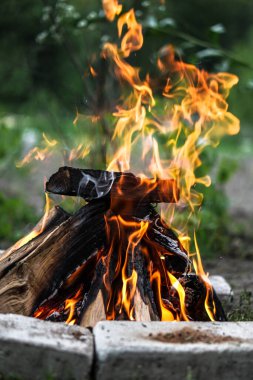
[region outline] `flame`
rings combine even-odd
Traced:
[[[121,51],[124,57],[128,57],[129,56],[131,52],[139,50],[142,46],[143,44],[142,25],[137,22],[135,16],[134,10],[132,8],[130,11],[122,15],[118,20],[118,34],[120,38],[122,35],[123,28],[126,24],[127,29],[126,33],[122,39],[121,44]]]
[[[151,278],[151,283],[155,283],[157,288],[158,298],[158,302],[160,307],[161,317],[161,321],[174,321],[175,319],[175,317],[171,310],[166,306],[163,299],[162,300],[161,290],[161,286],[162,282],[161,279],[161,275],[159,271],[155,271]]]
[[[234,75],[226,73],[210,73],[176,59],[173,47],[169,44],[161,50],[157,62],[157,66],[160,71],[163,84],[163,100],[155,100],[153,93],[154,81],[147,75],[143,81],[140,77],[139,69],[132,66],[125,60],[131,53],[140,49],[143,44],[142,28],[135,18],[134,9],[129,11],[118,18],[118,34],[121,39],[120,46],[108,43],[104,45],[102,55],[113,63],[115,74],[119,81],[128,86],[129,91],[128,96],[124,98],[114,114],[116,121],[113,138],[116,149],[107,153],[108,165],[108,170],[132,171],[140,177],[166,178],[175,180],[180,191],[180,200],[177,205],[162,205],[162,216],[177,233],[185,249],[189,252],[191,239],[188,233],[188,222],[202,203],[203,195],[194,188],[198,184],[210,186],[211,180],[208,175],[199,177],[196,173],[197,169],[202,165],[201,154],[207,146],[216,147],[224,135],[233,135],[239,132],[239,121],[228,109],[227,98],[232,87],[238,82],[238,78]],[[185,304],[185,292],[181,284],[171,273],[167,272],[167,280],[178,294],[180,305],[180,316],[165,304],[161,294],[162,280],[158,270],[151,274],[151,280],[157,287],[162,320],[173,320],[178,319],[189,320]],[[195,243],[198,261],[194,260],[194,268],[206,287],[205,309],[211,321],[215,319],[214,305],[209,306],[212,293],[212,286],[203,268],[195,238]],[[127,277],[122,273],[125,295],[127,287],[130,282],[134,289],[138,280],[136,272],[132,272],[131,276]],[[187,210],[184,225],[178,224],[175,210]],[[164,103],[164,109],[162,115],[156,107],[158,101]],[[128,309],[129,319],[132,315],[130,312],[131,296],[128,300]],[[163,145],[158,143],[158,139],[165,141]],[[124,25],[128,30],[123,34]],[[122,298],[123,293],[117,295]]]
[[[117,0],[102,0],[103,8],[107,19],[112,22],[115,18],[117,14],[118,15],[121,13],[122,9],[122,5],[119,4]]]
[[[200,176],[197,173],[202,164],[202,153],[208,146],[217,147],[223,136],[237,134],[240,128],[239,121],[229,110],[227,100],[230,90],[239,81],[235,75],[226,73],[209,73],[179,59],[176,55],[173,47],[169,44],[160,50],[157,62],[159,77],[154,79],[148,74],[144,77],[140,75],[140,69],[132,66],[129,62],[130,55],[140,50],[144,43],[141,24],[137,20],[133,9],[121,15],[122,5],[116,0],[102,0],[105,16],[111,22],[118,16],[117,24],[119,44],[105,43],[102,50],[102,57],[111,63],[115,76],[125,91],[113,114],[115,123],[111,146],[106,151],[107,169],[113,171],[132,172],[141,179],[140,184],[144,190],[143,197],[156,186],[156,179],[174,180],[174,198],[178,201],[178,190],[181,198],[176,204],[162,204],[161,208],[162,218],[177,234],[182,245],[189,255],[194,257],[193,262],[194,269],[206,288],[205,309],[209,320],[215,320],[215,305],[213,301],[213,288],[203,267],[195,233],[194,238],[196,254],[190,252],[191,237],[188,230],[189,221],[196,216],[204,196],[197,190],[196,185],[211,186],[211,179],[208,175]],[[176,274],[168,271],[165,264],[166,255],[171,254],[162,251],[154,242],[151,253],[146,245],[149,221],[126,216],[134,205],[130,203],[124,208],[120,202],[120,215],[111,211],[105,215],[106,230],[109,249],[101,259],[106,269],[103,278],[104,285],[107,292],[106,307],[106,317],[111,320],[123,317],[136,320],[134,299],[138,289],[138,268],[135,261],[139,259],[145,260],[147,271],[156,300],[158,312],[162,321],[190,320],[185,302],[186,296],[185,290]],[[41,149],[36,148],[28,153],[22,162],[29,162],[32,158],[44,159],[58,143],[54,140],[49,140],[44,134],[43,138],[45,146]],[[72,298],[65,300],[64,308],[68,313],[67,323],[71,324],[76,323],[75,311],[77,303],[82,299],[82,293],[80,288]],[[92,145],[80,143],[76,148],[70,151],[69,160],[82,159],[90,153]],[[123,175],[118,183],[117,191],[122,203],[124,180]],[[91,65],[90,72],[93,77],[100,77]],[[184,224],[176,215],[184,213]],[[73,124],[76,124],[80,116],[78,112]],[[36,316],[44,315],[39,308]],[[98,116],[94,116],[91,120],[97,120]],[[176,300],[174,305],[171,299]]]
[[[188,318],[186,309],[185,304],[185,291],[178,279],[169,272],[168,271],[168,275],[171,283],[173,287],[177,292],[179,296],[180,304],[180,310],[182,315],[182,319],[185,321],[189,321],[189,318]]]
[[[69,310],[68,319],[67,317],[66,323],[71,325],[75,324],[76,320],[74,317],[75,313],[75,307],[78,301],[79,302],[82,298],[82,286],[76,293],[73,298],[67,299],[65,302],[65,310]]]
[[[75,148],[71,149],[69,153],[68,160],[69,162],[74,161],[79,159],[83,159],[87,156],[88,156],[90,152],[90,148],[89,144],[88,146],[82,143],[81,143]]]
[[[211,283],[208,277],[208,274],[204,271],[203,267],[200,253],[199,248],[197,242],[196,234],[194,232],[194,241],[196,250],[196,254],[197,260],[195,258],[193,261],[194,268],[196,273],[202,280],[204,284],[206,289],[205,308],[208,315],[211,321],[215,321],[215,302],[214,304],[213,300],[211,306],[209,301],[213,299],[213,288]]]
[[[148,222],[140,221],[128,221],[119,215],[115,215],[106,217],[107,237],[114,236],[114,238],[110,244],[110,251],[107,257],[111,257],[114,252],[118,250],[117,261],[116,267],[114,273],[115,278],[120,275],[123,284],[116,295],[117,299],[115,306],[110,312],[110,304],[113,299],[115,289],[110,288],[108,279],[109,273],[108,271],[104,276],[104,282],[106,287],[109,292],[109,295],[107,307],[107,319],[114,319],[118,309],[118,313],[120,314],[124,312],[130,320],[134,320],[134,306],[132,303],[136,291],[138,275],[135,269],[135,263],[136,249],[142,238],[146,232],[148,227]],[[126,247],[122,246],[121,241],[129,241]],[[129,268],[132,266],[131,274],[129,276]],[[115,238],[115,229],[119,239]],[[122,251],[123,253],[124,260],[122,260]]]
[[[40,228],[38,229],[34,228],[31,232],[21,239],[14,245],[13,250],[15,250],[23,246],[33,239],[39,235],[44,231],[46,223],[48,218],[49,212],[51,208],[51,200],[48,194],[49,193],[45,193],[45,203],[44,214],[42,219]]]
[[[21,161],[16,164],[17,167],[21,167],[25,165],[26,165],[34,160],[39,161],[43,161],[47,158],[52,156],[54,151],[54,149],[58,143],[55,139],[50,140],[44,132],[42,135],[43,138],[42,143],[42,147],[35,147],[30,150]]]

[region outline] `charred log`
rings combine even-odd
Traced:
[[[142,179],[135,176],[131,173],[111,172],[98,170],[84,169],[80,169],[68,167],[62,167],[54,174],[50,178],[46,185],[46,190],[51,193],[74,196],[80,196],[88,201],[104,197],[113,200],[114,207],[120,208],[122,204],[118,205],[118,202],[122,202],[147,203],[145,204],[154,203],[166,202],[172,203],[177,202],[179,198],[179,191],[174,180],[168,179],[163,180],[159,179]]]
[[[185,298],[186,307],[188,314],[192,320],[197,321],[206,321],[210,320],[207,313],[205,305],[207,290],[205,285],[202,279],[198,276],[194,274],[190,274],[181,278],[180,281],[185,291],[186,299]],[[219,321],[226,321],[226,316],[221,304],[213,288],[209,295],[208,306],[212,309],[214,303],[216,308],[215,315],[215,319]]]
[[[80,325],[87,327],[94,327],[96,323],[102,320],[106,320],[106,306],[107,296],[106,291],[103,280],[103,277],[106,271],[105,263],[101,258],[97,265],[92,283],[89,291],[85,297],[83,301],[83,310],[82,315],[80,319]]]

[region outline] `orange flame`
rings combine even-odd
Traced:
[[[196,170],[202,166],[201,154],[207,146],[216,147],[224,135],[233,135],[239,132],[239,121],[228,109],[227,98],[231,89],[238,81],[237,76],[226,73],[209,73],[194,66],[183,62],[177,58],[171,45],[165,46],[159,53],[157,64],[160,74],[159,80],[154,80],[148,75],[143,80],[140,75],[140,69],[132,66],[126,60],[130,54],[139,50],[143,44],[142,26],[136,19],[133,9],[121,15],[122,5],[116,0],[102,0],[104,11],[108,20],[113,21],[118,14],[118,26],[119,45],[108,43],[104,44],[102,52],[103,58],[110,60],[113,66],[116,79],[127,88],[128,92],[114,112],[115,126],[113,137],[113,144],[107,152],[107,170],[127,172],[129,170],[140,177],[143,184],[147,178],[158,178],[174,180],[180,192],[180,199],[177,204],[161,205],[162,217],[177,233],[180,241],[189,254],[191,238],[188,232],[189,221],[202,203],[203,195],[194,188],[197,183],[209,187],[212,181],[208,175],[198,176]],[[107,236],[110,245],[109,252],[102,259],[107,269],[103,279],[108,295],[106,310],[107,319],[116,319],[121,313],[131,320],[135,320],[135,307],[134,300],[138,287],[138,272],[134,261],[139,253],[146,259],[150,282],[158,300],[158,306],[161,320],[166,321],[182,320],[189,321],[185,300],[186,296],[184,288],[174,274],[169,272],[165,267],[163,254],[155,247],[153,253],[156,257],[155,265],[142,241],[146,236],[149,222],[136,219],[129,220],[123,215],[109,214],[105,216]],[[215,305],[211,303],[213,290],[207,274],[204,272],[196,237],[194,233],[196,252],[193,262],[195,271],[204,283],[206,290],[205,309],[210,320],[215,320]],[[44,135],[45,148],[41,150],[34,148],[23,161],[28,162],[31,158],[43,159],[57,142],[51,141]],[[71,324],[76,322],[74,315],[76,306],[81,297],[80,288],[73,298],[65,300],[65,310],[69,310],[67,322]],[[83,158],[90,152],[90,146],[81,144],[70,152],[70,159]],[[175,295],[179,305],[176,309],[164,296],[164,292]],[[183,225],[175,216],[183,210],[187,214]],[[114,256],[113,282],[110,281],[110,264]],[[89,70],[94,77],[98,75],[91,65]],[[152,179],[147,184],[147,193],[152,187]],[[152,90],[161,89],[159,96]],[[79,117],[77,113],[75,125]],[[121,189],[119,180],[119,195]]]
[[[45,133],[42,134],[43,140],[41,144],[45,146],[41,148],[39,147],[35,147],[30,150],[21,161],[17,163],[17,167],[21,167],[28,164],[29,163],[34,160],[38,161],[42,161],[46,158],[52,156],[53,152],[53,148],[58,144],[57,140],[53,139],[51,140],[47,137]]]
[[[103,56],[113,61],[116,76],[120,81],[130,86],[130,93],[125,99],[114,114],[116,122],[113,138],[115,146],[119,148],[108,154],[108,170],[132,171],[140,176],[158,178],[171,178],[175,180],[180,191],[180,202],[176,205],[162,205],[162,215],[178,234],[181,242],[188,251],[191,239],[188,233],[188,222],[202,202],[204,196],[195,189],[196,184],[210,186],[211,180],[208,175],[200,177],[196,176],[196,171],[201,165],[201,154],[208,145],[217,146],[220,140],[225,134],[232,135],[239,132],[239,120],[228,111],[227,97],[231,88],[238,82],[238,78],[234,75],[226,73],[211,74],[194,66],[176,59],[173,47],[169,45],[161,50],[157,64],[164,82],[163,93],[163,100],[159,99],[159,103],[164,102],[164,111],[161,116],[157,108],[152,89],[153,81],[148,77],[144,80],[140,80],[139,69],[133,67],[123,59],[142,47],[143,41],[141,25],[137,23],[133,9],[118,18],[118,35],[122,37],[120,48],[107,42],[103,47]],[[168,280],[178,293],[181,307],[181,315],[175,317],[189,321],[185,307],[185,294],[182,285],[172,274],[168,273]],[[212,291],[212,287],[202,267],[197,247],[198,264],[195,269],[202,279],[207,289],[206,310],[210,319],[214,320],[214,313],[210,308],[208,301]],[[175,320],[174,316],[163,303],[160,289],[158,291],[160,306],[163,320]],[[185,225],[178,224],[175,215],[175,209],[188,209]],[[161,288],[161,276],[159,272],[154,272],[151,279]],[[122,36],[123,26],[127,25],[127,32]],[[136,282],[136,273],[132,274],[131,281]],[[164,139],[166,144],[159,144],[158,139]]]
[[[43,218],[41,223],[41,227],[38,229],[34,229],[27,235],[21,239],[14,245],[13,250],[17,249],[28,243],[30,241],[39,235],[44,231],[46,222],[47,222],[48,216],[51,206],[51,201],[49,197],[48,193],[45,193],[45,198],[46,200],[44,213]]]
[[[78,301],[79,302],[82,298],[82,286],[76,293],[73,298],[67,299],[65,302],[65,310],[68,310],[69,308],[69,313],[68,317],[66,321],[66,324],[70,324],[71,325],[75,324],[76,321],[74,317],[75,311],[75,307]]]
[[[122,4],[121,6],[118,2],[118,0],[102,0],[103,8],[107,19],[112,22],[115,18],[117,14],[118,15],[121,13],[122,9]]]
[[[196,251],[197,260],[195,259],[193,260],[194,268],[196,272],[196,273],[202,280],[204,284],[206,289],[205,308],[208,315],[211,321],[215,321],[215,305],[214,301],[211,306],[210,303],[210,299],[212,299],[213,292],[213,288],[211,283],[208,277],[208,274],[206,274],[203,268],[202,262],[197,242],[196,235],[194,232],[194,240]]]
[[[142,46],[143,44],[142,25],[138,23],[137,22],[135,16],[134,10],[132,8],[130,11],[124,14],[119,18],[118,23],[118,32],[119,38],[122,34],[122,33],[124,25],[126,25],[128,30],[127,32],[122,39],[121,44],[121,50],[123,54],[124,58],[129,56],[131,52],[139,50]]]

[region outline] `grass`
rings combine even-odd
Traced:
[[[243,291],[240,295],[240,299],[238,307],[228,313],[228,320],[231,321],[253,321],[253,305],[252,292],[248,291]]]

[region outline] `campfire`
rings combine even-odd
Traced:
[[[196,233],[192,239],[187,231],[189,222],[201,205],[203,198],[195,185],[211,185],[210,177],[196,175],[201,165],[201,154],[207,146],[217,146],[222,136],[226,134],[236,134],[239,130],[239,121],[228,110],[226,99],[232,86],[238,82],[234,75],[225,73],[211,74],[178,60],[171,45],[161,49],[157,62],[159,76],[155,78],[148,75],[142,80],[138,69],[130,65],[128,59],[131,53],[141,49],[143,43],[142,26],[137,22],[133,9],[121,15],[122,7],[117,1],[103,1],[105,15],[111,23],[118,15],[117,27],[121,41],[120,46],[110,43],[103,45],[102,57],[110,62],[116,79],[129,90],[113,114],[116,121],[111,144],[107,153],[107,170],[80,169],[69,166],[62,167],[50,177],[45,186],[47,202],[45,214],[33,231],[4,253],[0,259],[0,312],[11,312],[48,320],[93,327],[100,320],[162,321],[190,321],[227,320],[222,307],[203,268],[197,242]],[[73,214],[69,214],[58,205],[49,208],[49,193],[58,195],[84,198],[86,204]],[[46,152],[37,148],[28,153],[24,163],[33,157],[43,159]],[[154,93],[163,98],[163,112],[155,110],[157,102]],[[190,240],[194,240],[195,252],[191,252]],[[99,78],[98,73],[91,67],[91,74]],[[53,144],[46,138],[49,151]],[[179,214],[185,221],[177,220]],[[102,118],[98,113],[94,119]],[[75,152],[80,153],[80,145]]]

